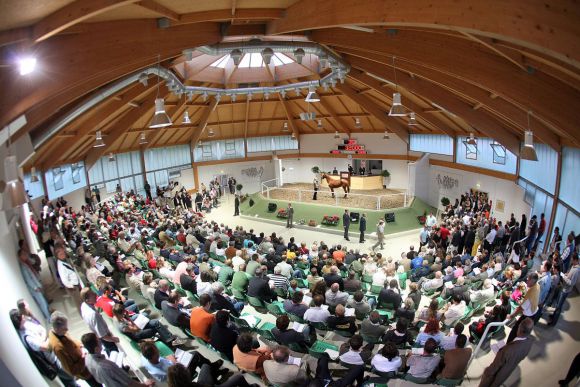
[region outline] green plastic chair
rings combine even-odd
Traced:
[[[404,290],[406,289],[407,275],[406,271],[405,273],[398,273],[399,284],[401,289]]]
[[[236,300],[241,301],[243,301],[242,302],[247,300],[247,298],[246,294],[242,291],[238,289],[231,287],[232,294]]]
[[[367,274],[363,274],[362,281],[362,282],[370,284],[372,283],[372,275]]]
[[[275,316],[275,318],[287,313],[282,309],[282,308],[279,303],[273,302],[275,303],[266,303],[266,307],[269,313]]]
[[[303,324],[305,323],[305,320],[302,318],[301,318],[298,316],[291,313],[288,313],[284,312],[285,315],[286,313],[290,321],[295,322],[297,322]]]
[[[463,379],[451,379],[439,378],[435,383],[435,384],[445,386],[452,387],[461,385],[463,381]]]
[[[258,312],[263,313],[268,313],[268,311],[266,307],[266,304],[260,299],[256,297],[248,296],[247,297],[248,301],[250,305],[254,307]]]
[[[372,294],[376,294],[378,295],[383,288],[383,286],[377,285],[371,285],[371,286],[370,290]]]
[[[336,345],[322,341],[317,341],[309,348],[308,352],[310,355],[316,358],[320,358],[327,348],[328,349],[338,351],[338,347]]]
[[[380,342],[381,341],[380,338],[376,337],[366,336],[368,335],[363,335],[361,334],[362,339],[363,337],[364,342],[372,344],[376,344]]]

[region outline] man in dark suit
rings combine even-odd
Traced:
[[[239,195],[235,195],[235,200],[234,205],[235,203],[235,209],[234,216],[239,216],[239,208],[240,202]]]
[[[517,333],[517,339],[510,342],[500,349],[497,353],[493,362],[484,370],[479,387],[484,387],[499,386],[503,384],[505,380],[509,377],[518,365],[529,353],[535,341],[534,337],[530,336],[534,325],[533,320],[529,318],[525,318],[519,326]]]
[[[269,285],[267,277],[264,277],[263,272],[261,266],[255,270],[255,276],[249,280],[248,289],[248,296],[259,298],[263,300],[263,301],[272,302],[276,297]]]
[[[169,298],[169,285],[167,280],[159,280],[159,285],[154,294],[154,298],[155,306],[157,309],[161,310],[162,306],[161,304],[163,301],[167,301]]]
[[[294,209],[291,204],[292,203],[288,203],[287,212],[287,228],[292,228],[293,226],[293,219]]]
[[[228,310],[231,315],[238,317],[240,313],[239,313],[244,306],[243,302],[238,302],[234,305],[230,299],[223,295],[224,287],[222,283],[218,282],[214,282],[212,285],[212,300],[210,308],[212,310]]]
[[[226,356],[231,361],[233,361],[233,347],[236,345],[238,334],[229,324],[229,312],[220,309],[216,314],[215,322],[211,328],[210,337],[211,345]]]
[[[339,270],[337,266],[332,266],[330,269],[330,273],[326,274],[323,278],[328,288],[329,288],[333,285],[331,284],[337,283],[339,286],[340,291],[344,291],[344,283],[343,279],[339,273]]]
[[[188,330],[190,326],[190,319],[186,314],[179,310],[178,304],[180,296],[175,290],[169,296],[168,300],[162,301],[161,306],[162,314],[165,319],[172,325],[183,329],[187,328]]]
[[[366,215],[367,214],[363,213],[359,221],[359,226],[360,236],[359,243],[364,243],[365,241],[364,234],[366,230]]]
[[[181,274],[180,279],[180,284],[183,289],[191,292],[194,294],[198,293],[197,292],[197,285],[195,280],[192,276],[193,270],[193,265],[189,263],[186,269],[186,273]]]
[[[299,346],[303,349],[307,349],[308,347],[307,341],[304,333],[300,333],[293,329],[288,329],[290,322],[289,318],[286,314],[279,316],[276,320],[276,328],[273,328],[271,331],[276,340],[279,344],[286,345],[295,344]]]
[[[345,213],[344,213],[342,218],[344,230],[344,238],[348,241],[350,241],[348,233],[350,224],[350,216],[349,211],[345,209]]]
[[[394,279],[389,282],[385,280],[384,287],[380,292],[378,298],[378,304],[380,305],[385,303],[389,303],[394,305],[395,310],[399,308],[402,302],[402,298],[400,294],[397,290],[397,280]]]

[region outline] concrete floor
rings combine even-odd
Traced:
[[[568,298],[565,309],[556,327],[547,327],[545,319],[541,319],[534,331],[534,335],[538,340],[529,355],[513,373],[504,385],[509,386],[556,386],[558,380],[565,376],[572,360],[579,350],[580,332],[580,297],[575,293]],[[287,229],[281,225],[266,223],[247,218],[233,217],[233,198],[228,195],[222,199],[222,205],[207,215],[208,218],[234,226],[238,225],[268,234],[275,232],[287,240],[292,236],[299,242],[310,244],[315,241],[323,240],[328,244],[347,242],[339,235],[297,228]],[[56,286],[48,285],[47,289],[50,298],[54,299],[51,307],[64,312],[69,318],[70,334],[76,338],[89,331],[71,300]],[[418,245],[419,230],[387,236],[385,248],[382,252],[384,256],[400,257],[402,252],[406,252],[411,244]],[[494,353],[486,345],[472,362],[462,386],[478,386],[482,371],[493,361]],[[348,245],[366,252],[375,242],[374,238],[368,237],[365,244],[356,243],[354,237]],[[389,386],[405,386],[413,384],[399,379],[389,382]],[[44,284],[51,284],[50,274],[47,267],[42,273]],[[202,353],[211,360],[216,360],[218,356],[201,348]],[[274,317],[268,314],[263,321],[275,322]],[[423,297],[421,306],[428,304],[428,299]],[[336,340],[335,336],[328,336],[332,340]],[[245,311],[251,311],[251,307],[247,307]],[[60,385],[57,381],[50,385]],[[247,379],[251,383],[257,381]],[[507,328],[505,334],[510,334]]]

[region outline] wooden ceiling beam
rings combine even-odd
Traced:
[[[456,133],[436,117],[432,116],[427,119],[420,113],[423,112],[423,108],[414,102],[407,98],[405,98],[404,105],[412,111],[416,113],[418,119],[422,119],[432,125],[435,129],[452,137],[455,137]],[[392,103],[391,95],[392,97],[391,89],[386,89],[381,82],[365,73],[357,71],[350,72],[348,76],[372,88],[381,94],[389,98],[389,102]]]
[[[284,111],[288,120],[289,125],[292,133],[293,133],[297,140],[299,140],[300,136],[300,132],[294,122],[294,117],[292,113],[289,108],[287,100],[284,98],[279,94],[278,93],[278,98],[282,105]]]
[[[204,132],[211,114],[215,109],[219,102],[216,98],[212,96],[207,107],[204,111],[197,125],[197,130],[194,130],[192,136],[190,140],[191,148],[194,149],[199,139]]]
[[[230,9],[212,10],[182,14],[178,21],[170,23],[174,25],[191,24],[211,21],[216,22],[222,21],[243,20],[256,20],[260,21],[277,19],[282,17],[284,10],[279,8],[249,8],[245,9],[236,9],[233,16]]]
[[[523,133],[527,128],[527,112],[518,107],[513,105],[507,101],[496,99],[490,99],[486,90],[444,73],[424,68],[421,66],[406,62],[400,64],[397,68],[414,74],[414,78],[421,77],[442,87],[465,100],[473,99],[476,103],[471,103],[473,110],[478,110],[477,104],[481,104],[485,110],[501,121],[521,138]],[[535,120],[535,133],[536,137],[556,150],[560,150],[560,139],[553,131]],[[365,54],[372,57],[372,63],[382,60],[381,64],[386,67],[387,75],[393,71],[393,68],[386,57],[380,57],[370,54]],[[355,66],[369,61],[367,58],[358,58],[349,56],[351,63]],[[395,81],[393,77],[389,75],[387,79],[393,82]],[[437,103],[436,99],[431,101]]]
[[[72,26],[89,19],[95,16],[109,11],[113,9],[137,2],[139,0],[77,0],[61,8],[35,24],[32,29],[32,39],[36,42],[40,42],[49,38]]]
[[[461,117],[480,131],[489,137],[497,140],[514,154],[519,155],[520,147],[520,139],[506,130],[502,123],[498,122],[497,118],[482,110],[473,110],[470,105],[449,91],[435,84],[421,78],[417,77],[412,78],[407,74],[401,71],[397,71],[397,83],[406,89],[440,105],[447,110]],[[355,67],[368,73],[371,73],[384,79],[389,80],[393,77],[392,69],[378,63],[370,61],[357,61]]]
[[[396,55],[398,68],[405,68],[416,74],[427,72],[459,81],[466,86],[475,86],[503,99],[521,109],[517,123],[521,127],[528,125],[524,115],[522,120],[522,112],[532,110],[535,116],[547,126],[556,128],[562,133],[571,132],[570,138],[580,138],[577,122],[580,122],[580,91],[554,78],[550,75],[537,71],[531,74],[520,70],[492,52],[483,49],[475,43],[463,38],[444,37],[412,31],[400,31],[392,36],[386,35],[369,38],[369,34],[356,31],[345,33],[344,29],[337,28],[327,31],[313,31],[312,39],[322,44],[330,45],[337,51],[344,52],[392,65],[392,57]],[[570,109],[570,104],[576,105]]]
[[[395,118],[388,116],[388,112],[364,95],[359,94],[356,90],[346,83],[342,84],[338,83],[335,87],[349,98],[366,110],[388,128],[391,132],[395,134],[405,142],[409,142],[408,130]]]
[[[222,37],[217,23],[207,23],[179,26],[169,29],[158,29],[155,20],[144,20],[130,21],[124,20],[117,22],[93,23],[86,33],[69,35],[62,39],[49,39],[35,45],[35,51],[42,64],[42,71],[35,75],[35,82],[24,82],[22,77],[10,77],[3,83],[4,91],[0,96],[0,127],[26,112],[27,125],[13,136],[14,140],[27,133],[52,117],[55,112],[93,91],[121,77],[157,63],[158,57],[163,61],[177,56],[183,49],[203,44],[217,43]]]
[[[350,138],[351,132],[351,131],[348,124],[344,118],[343,117],[343,116],[338,115],[336,111],[327,100],[322,97],[319,98],[321,98],[319,104],[327,111],[330,116],[329,118],[333,118],[334,119],[338,122],[341,127],[339,131],[346,133]]]
[[[153,109],[156,97],[156,93],[152,93],[144,99],[142,104],[140,107],[130,110],[117,122],[110,127],[106,128],[103,139],[106,145],[99,148],[92,148],[85,157],[85,164],[86,168],[90,168],[93,164],[111,148],[118,139],[122,136],[144,115]]]
[[[418,0],[411,2],[393,4],[386,0],[366,0],[363,7],[357,0],[340,1],[340,5],[324,0],[301,0],[287,8],[282,18],[270,22],[267,29],[268,34],[285,34],[297,31],[312,30],[344,25],[385,26],[393,28],[402,27],[420,27],[438,30],[464,31],[475,35],[499,39],[523,46],[573,64],[577,67],[580,63],[580,24],[577,19],[577,8],[571,7],[566,1],[558,0],[547,8],[543,2],[532,2],[523,7],[518,2],[506,2],[502,0],[492,0],[484,2],[477,0],[466,0],[459,3],[453,0],[441,0],[436,3],[436,12],[433,11],[434,3],[430,0]],[[366,35],[369,42],[374,41],[367,32]]]
[[[136,3],[136,5],[154,12],[162,16],[174,21],[179,21],[181,16],[177,13],[153,0],[141,0]]]

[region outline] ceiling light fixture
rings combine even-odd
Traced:
[[[334,136],[335,139],[339,139],[340,138],[340,134],[339,134],[338,130],[336,130]]]
[[[473,132],[470,132],[469,138],[468,138],[466,142],[469,146],[470,145],[476,146],[477,144],[477,139],[475,137]]]
[[[323,127],[322,121],[320,118],[317,122],[317,127],[318,129],[322,129]]]
[[[360,129],[362,126],[360,120],[360,118],[356,117],[355,120],[355,128]]]
[[[293,54],[297,63],[302,65],[302,61],[305,55],[305,53],[304,49],[300,48],[296,48],[298,49],[294,50]]]
[[[234,65],[237,66],[239,65],[243,54],[240,49],[235,49],[230,52],[230,56],[233,60],[234,61]]]
[[[286,92],[285,90],[281,90],[279,93],[279,95],[283,98],[285,98]]]
[[[208,129],[208,135],[206,136],[210,137],[214,137],[215,135],[214,130],[211,128]]]
[[[145,132],[141,132],[139,144],[142,145],[147,144],[148,142],[146,138]]]
[[[389,112],[389,116],[396,116],[394,117],[406,116],[404,107],[401,102],[401,95],[398,91],[398,86],[396,73],[395,56],[393,56],[393,66],[395,86],[395,93],[393,93],[393,101],[392,106]]]
[[[30,180],[31,183],[34,183],[39,181],[39,178],[36,172],[36,168],[32,166],[30,174],[31,175]]]
[[[293,132],[292,131],[291,137],[292,139],[296,139],[296,134]]]
[[[237,94],[232,94],[231,96],[231,100],[232,102],[236,102],[237,98]]]
[[[284,122],[282,132],[286,132],[290,131],[288,129],[288,122]]]
[[[111,152],[108,157],[109,162],[113,162],[115,161],[115,157],[113,153]]]
[[[383,137],[384,140],[386,140],[390,139],[390,136],[388,132],[386,131],[385,130]]]
[[[414,112],[411,112],[409,115],[408,127],[409,126],[417,126],[418,124],[417,119],[416,121],[416,116]]]
[[[530,116],[533,112],[529,111],[527,116],[528,120],[528,127],[525,132],[524,139],[524,143],[521,149],[520,154],[520,158],[524,160],[534,161],[538,161],[537,153],[536,152],[533,141],[533,132],[530,127]]]
[[[274,51],[269,47],[265,47],[261,52],[261,54],[265,64],[268,65],[271,63],[271,60],[274,54]]]
[[[185,125],[191,124],[191,121],[187,110],[185,110],[184,113],[183,117],[182,124]]]
[[[27,75],[31,73],[35,70],[37,62],[36,58],[32,57],[24,57],[18,60],[18,62],[20,75],[25,76],[23,75]]]
[[[314,102],[318,102],[320,101],[320,97],[319,96],[316,92],[314,87],[310,85],[309,90],[309,91],[305,99],[306,102],[310,103]]]
[[[92,146],[96,148],[105,146],[105,144],[103,140],[101,131],[97,131],[96,133],[95,144]]]
[[[159,98],[160,82],[160,57],[158,54],[157,89],[157,93],[155,101],[155,112],[152,120],[149,126],[151,128],[159,128],[163,127],[170,126],[172,123],[170,118],[165,111],[164,102],[164,98]]]

